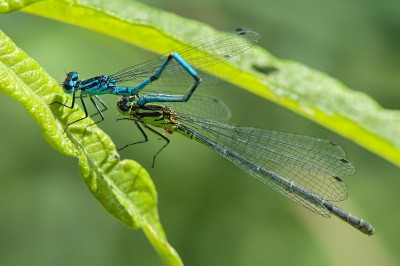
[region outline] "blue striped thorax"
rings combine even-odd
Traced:
[[[63,88],[66,93],[71,94],[78,90],[81,90],[82,94],[86,94],[99,95],[106,94],[110,93],[117,82],[113,79],[108,76],[104,75],[98,76],[83,80],[79,80],[79,74],[76,72],[69,72],[63,83]]]

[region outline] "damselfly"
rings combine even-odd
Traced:
[[[333,214],[368,235],[374,234],[374,228],[367,222],[351,214],[331,203],[331,201],[341,201],[347,198],[347,188],[340,177],[355,173],[354,166],[347,160],[345,151],[339,144],[334,141],[296,134],[256,128],[230,125],[223,122],[229,118],[229,109],[220,101],[212,97],[205,97],[195,94],[190,102],[184,103],[173,103],[136,105],[141,96],[122,97],[117,105],[120,112],[134,122],[144,137],[144,140],[135,143],[147,142],[148,138],[141,125],[163,139],[167,142],[156,155],[169,143],[168,138],[151,127],[161,128],[167,133],[177,132],[209,147],[234,164],[264,184],[288,198],[322,216],[329,217]]]
[[[140,106],[146,103],[159,102],[187,102],[200,83],[204,85],[216,84],[221,81],[212,73],[216,72],[215,65],[228,60],[246,51],[259,40],[259,34],[253,31],[246,29],[239,28],[229,32],[224,32],[204,38],[187,46],[182,47],[149,61],[126,68],[112,75],[102,75],[83,80],[79,80],[79,76],[77,72],[69,72],[63,83],[63,88],[66,93],[73,96],[71,105],[69,106],[63,103],[55,102],[64,106],[72,109],[75,103],[76,93],[79,92],[79,97],[85,112],[85,116],[69,124],[68,126],[84,119],[88,117],[87,109],[83,98],[88,96],[102,119],[99,122],[104,120],[103,111],[107,110],[107,106],[98,95],[109,94],[124,96],[129,96],[136,95],[147,86],[153,83],[158,86],[178,87],[191,85],[185,94],[177,95],[170,95],[148,94],[140,98],[140,100],[136,103]],[[119,86],[125,82],[133,82],[138,84],[132,87]],[[102,110],[94,100],[95,98],[102,106]],[[202,71],[206,71],[212,74],[208,74]]]

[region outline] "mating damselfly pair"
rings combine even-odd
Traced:
[[[242,53],[250,48],[259,38],[258,34],[249,30],[239,29],[229,33],[223,33],[206,38],[192,44],[185,48],[178,48],[173,52],[144,63],[127,68],[110,76],[104,75],[80,81],[77,72],[70,72],[63,84],[65,92],[74,94],[73,101],[69,109],[74,107],[75,93],[79,91],[86,116],[74,122],[78,122],[88,116],[83,97],[88,95],[103,120],[102,111],[108,108],[97,95],[110,94],[122,96],[117,103],[118,110],[129,120],[133,120],[145,139],[132,144],[145,143],[148,139],[143,127],[164,139],[166,143],[154,157],[153,164],[157,154],[168,145],[169,139],[153,128],[160,128],[168,133],[178,132],[207,146],[264,184],[297,203],[323,216],[328,217],[333,214],[363,232],[371,236],[374,232],[374,228],[364,220],[352,215],[331,203],[331,201],[340,201],[347,198],[347,188],[340,177],[355,173],[354,166],[347,160],[345,150],[335,142],[307,136],[270,130],[230,125],[224,122],[230,118],[230,112],[226,105],[216,98],[193,93],[200,84],[208,85],[219,83],[218,78],[202,71],[213,71],[213,67]],[[191,85],[187,92],[181,95],[154,93],[142,93],[146,86],[153,84],[160,86],[182,86],[191,80]],[[139,84],[132,87],[119,86],[119,83],[135,81]],[[92,97],[102,104],[103,110],[99,108]]]

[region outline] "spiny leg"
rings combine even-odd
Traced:
[[[72,95],[72,101],[71,106],[69,106],[63,103],[59,102],[56,101],[56,102],[49,103],[51,104],[49,105],[58,104],[64,107],[71,109],[73,109],[75,102],[75,98],[76,98],[75,94],[75,90]]]
[[[81,92],[79,96],[76,96],[76,92],[74,91],[72,95],[72,101],[71,106],[69,106],[63,103],[59,102],[54,102],[49,105],[58,104],[64,107],[71,109],[73,109],[75,104],[75,99],[79,97],[80,99],[85,112],[85,116],[82,118],[70,123],[65,127],[64,132],[66,132],[66,131],[70,125],[80,121],[88,117],[88,115],[86,107],[84,102],[83,97],[86,97],[86,95],[82,95]]]
[[[92,103],[95,107],[97,111],[95,114],[91,115],[90,114],[90,118],[98,114],[101,116],[101,119],[85,127],[85,133],[88,126],[89,127],[93,125],[103,121],[105,119],[103,113],[105,111],[109,109],[102,99],[96,95],[86,95],[81,94],[77,97],[76,97],[74,92],[73,99],[71,106],[67,106],[58,102],[54,102],[54,103],[58,103],[68,108],[73,108],[75,103],[75,98],[80,98],[85,115],[85,116],[72,122],[68,124],[64,131],[66,131],[70,125],[71,125],[85,119],[89,116],[87,109],[85,102],[83,98],[89,97]],[[99,106],[96,103],[93,99],[92,96],[94,96],[99,102],[102,106],[104,108],[100,110]]]
[[[166,141],[166,145],[165,143],[153,157],[153,162],[151,168],[154,168],[155,164],[155,161],[157,156],[170,142],[170,140],[166,137],[160,133],[146,125],[147,124],[143,124],[145,128],[146,128],[163,139]]]
[[[144,143],[148,141],[148,138],[146,134],[142,128],[140,127],[139,123],[134,120],[135,119],[127,118],[120,118],[122,119],[117,119],[117,121],[123,120],[127,120],[134,121],[136,126],[137,126],[141,133],[144,138],[144,140],[143,140],[128,144],[123,147],[117,150],[120,151],[128,147],[129,146],[137,144]]]
[[[99,112],[96,113],[91,115],[91,117],[93,117],[98,114],[102,114],[104,112],[108,110],[108,107],[102,99],[97,95],[93,95],[102,106],[103,109],[97,111]],[[96,107],[96,104],[95,105]]]
[[[83,108],[84,108],[85,116],[79,119],[68,124],[64,130],[64,132],[67,130],[69,126],[82,120],[86,119],[88,116],[88,114],[86,106],[83,99],[83,95],[81,93],[79,97],[80,98]],[[74,100],[73,101],[74,103]]]
[[[95,114],[90,115],[90,117],[92,117],[98,114],[100,115],[101,119],[85,127],[87,128],[103,121],[104,121],[105,118],[102,112],[107,110],[108,108],[107,106],[97,95],[89,95],[89,97],[92,103],[97,111]],[[100,102],[100,103],[103,107],[103,110],[100,110],[99,106],[96,103],[92,97],[93,96]]]
[[[88,95],[92,103],[95,107],[97,111],[97,112],[89,116],[92,117],[93,117],[97,115],[98,113],[101,117],[101,119],[100,120],[86,126],[84,132],[83,136],[85,137],[88,128],[103,121],[104,121],[105,118],[103,114],[104,111],[108,110],[108,108],[106,104],[102,101],[100,97],[96,95]],[[103,109],[101,111],[100,109],[92,97],[93,96],[99,101],[99,102],[103,107]],[[88,96],[86,95],[82,96],[84,97]]]
[[[155,162],[155,160],[158,154],[169,144],[170,140],[166,137],[160,133],[146,125],[147,124],[142,124],[144,127],[153,133],[160,137],[166,141],[166,144],[162,146],[159,150],[153,157],[153,162],[151,167],[154,168]],[[142,128],[141,128],[140,124],[133,119],[129,118],[121,118],[116,121],[125,120],[135,121],[136,126],[137,126],[145,139],[144,140],[132,143],[126,145],[120,149],[118,150],[120,151],[124,149],[129,146],[141,143],[144,143],[148,141],[148,138],[146,134]]]

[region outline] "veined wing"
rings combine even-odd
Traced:
[[[222,81],[213,75],[203,72],[202,70],[212,71],[211,67],[228,60],[246,51],[259,40],[259,34],[247,29],[236,29],[231,32],[222,32],[205,38],[186,46],[181,47],[176,49],[171,52],[176,52],[190,65],[195,69],[203,80],[201,85],[210,85],[218,83]],[[126,68],[110,76],[118,82],[121,83],[130,81],[138,83],[155,74],[158,69],[164,62],[170,53],[168,53],[152,60]],[[171,60],[168,66],[166,67],[159,80],[155,81],[153,85],[158,86],[180,87],[189,85],[193,82],[193,78],[189,74],[176,60]]]
[[[355,172],[354,166],[347,160],[344,150],[335,142],[308,136],[270,130],[247,127],[239,127],[199,118],[180,116],[180,123],[208,139],[222,149],[215,150],[221,155],[266,185],[303,206],[328,218],[331,214],[325,207],[313,200],[308,199],[290,191],[289,187],[285,187],[278,182],[273,181],[270,177],[253,167],[249,167],[241,161],[231,156],[227,156],[226,149],[265,171],[284,180],[286,184],[290,184],[327,200],[336,201],[344,200],[347,196],[347,188],[339,176],[351,174]]]
[[[224,102],[217,98],[212,96],[199,93],[195,92],[191,97],[189,101],[185,102],[164,102],[159,104],[171,108],[175,112],[181,115],[188,117],[200,118],[217,121],[224,122],[231,118],[231,112],[228,106]],[[172,95],[177,94],[177,92],[162,90],[153,91],[151,90],[146,90],[147,94],[163,94]]]

